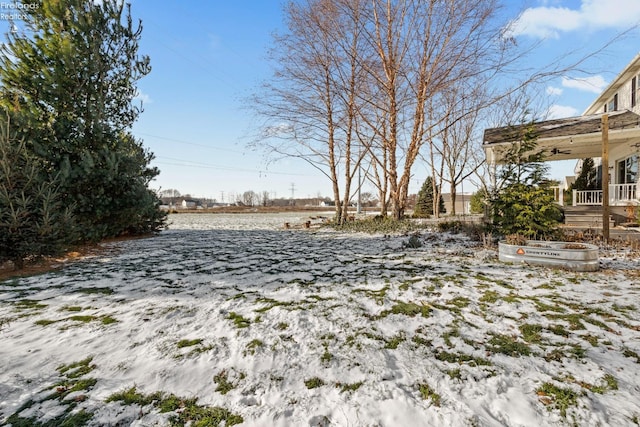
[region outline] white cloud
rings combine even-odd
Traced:
[[[580,6],[577,10],[568,7],[552,6],[543,6],[526,9],[517,19],[511,22],[506,34],[512,37],[523,35],[539,38],[558,38],[560,33],[580,30],[629,27],[640,23],[640,1],[636,0],[581,0]]]
[[[597,94],[599,94],[607,87],[608,83],[601,75],[595,75],[595,76],[583,78],[574,78],[562,77],[562,86],[564,87],[577,89],[583,91],[591,92]]]
[[[143,104],[148,104],[152,103],[152,100],[149,95],[144,93],[139,89],[137,89],[137,92],[133,99],[135,101],[142,101]]]
[[[546,88],[546,93],[547,95],[558,96],[562,95],[564,89],[550,86]]]
[[[555,104],[548,108],[547,115],[548,119],[554,119],[570,117],[575,117],[579,115],[579,111],[575,108],[570,106],[564,106]]]

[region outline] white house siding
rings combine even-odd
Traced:
[[[603,92],[594,101],[582,115],[608,112],[612,111],[608,106],[610,102],[617,93],[618,100],[617,111],[628,110],[640,115],[640,55],[637,55],[621,72]],[[618,169],[618,162],[631,156],[640,154],[640,140],[636,141],[631,141],[628,145],[615,147],[610,149],[609,158],[609,162],[610,184],[619,184],[623,180]],[[635,105],[632,107],[632,96],[633,86],[632,82],[635,78]]]

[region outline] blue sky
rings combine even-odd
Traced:
[[[132,11],[135,18],[142,19],[144,28],[139,52],[151,57],[152,73],[138,83],[145,110],[133,131],[156,156],[154,163],[162,172],[151,185],[155,189],[176,189],[182,193],[228,201],[230,197],[248,190],[271,193],[272,197],[291,197],[293,185],[295,197],[331,196],[329,180],[301,161],[283,160],[268,165],[264,153],[247,149],[254,120],[244,106],[244,99],[272,74],[266,59],[274,31],[283,29],[282,2],[277,0],[198,0],[182,1],[132,0]],[[505,13],[518,22],[512,27],[512,35],[522,44],[539,42],[529,65],[534,68],[560,58],[564,61],[574,60],[600,47],[617,34],[640,22],[640,0],[527,0],[520,2],[509,0]],[[582,65],[582,72],[570,72],[549,82],[543,95],[551,107],[551,116],[563,117],[581,114],[597,95],[640,50],[640,34],[636,28],[593,59]],[[409,191],[416,192],[428,174],[426,165],[416,165]],[[572,163],[553,165],[551,173],[555,179],[571,173]],[[0,25],[3,34],[9,24],[4,20]]]

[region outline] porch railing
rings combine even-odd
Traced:
[[[624,204],[638,204],[640,200],[638,199],[637,184],[611,184],[609,187],[609,202],[611,205]],[[573,206],[578,206],[585,205],[589,206],[598,205],[602,205],[602,190],[587,190],[583,191],[573,190]]]

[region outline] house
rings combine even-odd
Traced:
[[[458,193],[456,196],[456,207],[455,211],[457,215],[466,215],[471,214],[471,194],[464,194]],[[452,199],[450,193],[445,193],[441,195],[445,206],[445,213],[453,213]]]
[[[198,201],[191,199],[183,199],[179,207],[183,209],[196,209],[198,205]]]
[[[602,178],[603,133],[603,122],[605,115],[608,122],[608,159],[609,205],[629,208],[640,204],[638,189],[639,178],[640,130],[640,54],[635,57],[585,111],[582,116],[543,121],[525,125],[486,129],[484,134],[483,147],[488,162],[494,166],[503,162],[503,155],[508,148],[519,141],[525,127],[531,130],[537,139],[537,150],[545,153],[547,161],[574,159],[579,160],[576,170],[578,174],[581,164],[581,159],[593,158],[598,170],[598,176]],[[601,190],[575,191],[571,200],[574,206],[601,206],[603,191]]]

